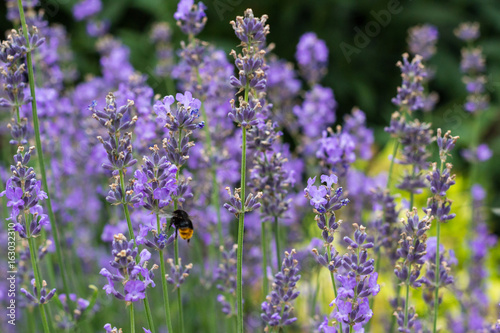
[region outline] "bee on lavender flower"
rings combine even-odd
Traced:
[[[176,239],[179,233],[181,238],[187,240],[188,244],[193,235],[194,231],[194,227],[189,215],[186,211],[178,209],[171,213],[167,213],[163,212],[159,214],[167,218],[171,218],[170,222],[169,229],[174,225],[176,236],[175,234]]]

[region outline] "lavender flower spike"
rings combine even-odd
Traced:
[[[281,270],[275,275],[275,279],[273,283],[271,294],[267,296],[265,301],[261,304],[262,312],[261,317],[266,325],[265,332],[269,332],[277,327],[282,327],[290,325],[298,319],[292,316],[292,312],[293,308],[291,302],[299,296],[300,292],[295,289],[297,289],[296,285],[300,278],[298,266],[298,261],[294,259],[295,249],[290,252],[285,252],[285,257],[282,263]]]

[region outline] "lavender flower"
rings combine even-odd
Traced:
[[[312,32],[309,32],[302,35],[298,44],[295,56],[302,76],[312,85],[319,82],[323,78],[327,71],[328,59],[329,52],[325,42],[318,38],[316,34]]]
[[[111,324],[107,323],[108,324],[105,324],[103,328],[106,330],[106,333],[123,333],[123,332],[122,328],[112,327]]]
[[[305,135],[312,138],[317,138],[328,126],[333,124],[336,120],[335,111],[337,107],[337,103],[332,88],[324,87],[316,84],[305,94],[305,98],[302,105],[294,105],[293,112],[297,118],[297,120]]]
[[[170,26],[166,23],[163,22],[153,25],[150,37],[156,47],[157,65],[156,63],[155,74],[160,77],[170,76],[174,65],[174,52],[171,43],[172,32]]]
[[[10,108],[13,114],[17,113],[17,123],[21,126],[21,120],[19,116],[19,109],[22,105],[26,105],[31,101],[31,97],[24,94],[26,83],[24,74],[26,70],[23,58],[25,57],[27,52],[30,52],[38,48],[45,42],[45,38],[40,36],[35,26],[28,34],[28,38],[30,42],[29,49],[25,39],[21,31],[12,30],[5,41],[0,45],[0,61],[6,65],[4,69],[0,71],[0,80],[3,84],[3,89],[5,90],[7,98],[0,97],[0,108]]]
[[[134,245],[134,240],[128,241],[123,234],[116,234],[112,244],[112,254],[115,258],[108,264],[117,270],[117,274],[113,274],[106,268],[101,269],[100,274],[106,278],[108,283],[103,288],[108,295],[112,294],[118,299],[130,302],[135,302],[146,298],[146,289],[149,285],[155,287],[153,270],[157,269],[158,265],[154,265],[150,270],[147,267],[147,262],[152,255],[145,249],[141,251],[137,263],[136,259],[139,250]],[[123,293],[115,289],[117,282],[123,285]]]
[[[419,55],[414,56],[410,63],[409,56],[406,52],[403,56],[403,62],[399,61],[397,65],[401,70],[402,82],[401,86],[397,89],[398,95],[392,99],[393,103],[403,109],[408,110],[408,112],[414,111],[423,108],[423,102],[422,100],[423,92],[422,80],[428,75],[422,63],[423,58]]]
[[[171,275],[166,275],[165,277],[168,283],[174,285],[176,289],[181,287],[180,286],[185,282],[185,280],[189,275],[193,265],[192,263],[185,265],[183,269],[181,263],[181,258],[177,259],[180,261],[179,262],[178,264],[174,264],[174,260],[170,258],[170,259],[167,260],[169,264],[171,267]]]
[[[174,14],[174,18],[177,20],[177,24],[181,29],[183,33],[191,35],[196,35],[202,31],[206,23],[207,19],[205,12],[206,8],[202,1],[197,4],[194,3],[194,0],[181,0],[178,4],[177,10]]]
[[[408,42],[410,51],[413,56],[418,55],[422,56],[423,60],[427,60],[435,54],[436,50],[436,44],[438,37],[438,31],[436,27],[432,25],[428,24],[423,24],[425,25],[412,27],[409,31]]]
[[[55,288],[47,292],[47,287],[46,289],[47,284],[45,280],[42,281],[42,287],[40,290],[40,297],[41,298],[37,299],[36,295],[38,295],[37,289],[39,288],[36,286],[35,279],[31,279],[31,284],[33,287],[33,293],[31,293],[25,289],[21,287],[20,291],[26,296],[29,301],[35,304],[42,304],[40,305],[46,304],[53,298],[56,292]]]
[[[426,187],[421,171],[427,169],[429,165],[428,159],[430,155],[427,150],[429,145],[434,139],[430,128],[430,124],[426,123],[421,123],[417,120],[407,122],[404,117],[397,112],[392,115],[390,126],[385,128],[386,132],[391,133],[394,137],[398,138],[402,146],[402,155],[401,159],[396,160],[397,163],[405,165],[412,165],[411,173],[406,173],[398,187],[411,193],[420,193],[422,188]]]
[[[152,151],[151,158],[144,156],[143,159],[144,164],[133,174],[136,179],[134,183],[134,192],[142,194],[140,205],[150,211],[157,212],[162,208],[168,205],[172,199],[172,195],[177,191],[177,185],[175,177],[177,172],[177,167],[173,165],[167,160],[165,156],[160,156],[158,147],[155,145],[149,149]]]
[[[97,103],[95,101],[88,107],[92,113],[92,117],[98,121],[102,126],[106,128],[108,136],[105,139],[99,135],[98,139],[106,150],[108,161],[101,166],[105,169],[113,171],[113,174],[116,175],[118,171],[122,171],[126,168],[135,165],[137,160],[133,158],[131,141],[132,133],[124,131],[132,128],[137,120],[137,116],[129,117],[128,112],[135,103],[129,100],[125,106],[117,107],[115,98],[113,94],[109,93],[106,98],[106,106],[104,110],[100,111],[96,109]]]
[[[436,278],[435,271],[436,273],[436,265],[437,237],[430,237],[427,241],[426,266],[427,264],[426,275],[422,279],[422,281],[427,287],[423,295],[423,298],[430,307],[434,307],[435,297],[434,299],[435,288],[442,288],[454,284],[454,278],[451,274],[451,266],[458,263],[453,250],[449,250],[447,256],[443,244],[440,244],[439,251],[439,268],[437,272],[439,275],[438,280],[438,285],[435,284]],[[438,302],[441,303],[442,299],[440,296]]]
[[[297,319],[296,317],[292,317],[293,308],[291,302],[293,301],[299,296],[300,292],[295,289],[297,289],[296,285],[300,278],[298,265],[298,261],[294,258],[295,250],[292,250],[290,253],[285,251],[285,257],[282,262],[281,269],[275,276],[271,294],[266,297],[266,301],[263,302],[261,306],[262,312],[261,317],[266,325],[265,332],[268,332],[274,328],[287,326],[293,324]]]
[[[479,23],[477,22],[466,22],[460,24],[459,27],[454,30],[455,35],[460,39],[467,42],[471,42],[479,38],[480,34],[479,27],[480,29]]]
[[[41,181],[37,181],[36,174],[32,167],[28,166],[31,156],[35,150],[35,147],[31,147],[28,152],[24,153],[24,146],[19,146],[17,152],[14,156],[15,165],[11,165],[12,176],[7,181],[6,186],[6,190],[0,193],[0,197],[6,196],[7,200],[7,207],[11,207],[10,217],[7,220],[13,220],[14,224],[14,230],[18,232],[19,236],[23,238],[37,237],[41,232],[43,227],[50,224],[47,215],[43,213],[43,209],[39,202],[47,197],[46,193],[41,189]]]
[[[199,122],[195,121],[199,118],[199,109],[202,103],[197,99],[192,97],[191,93],[188,91],[183,94],[177,93],[175,99],[178,101],[176,109],[171,107],[175,100],[173,96],[167,96],[161,101],[157,101],[154,106],[158,121],[169,129],[169,135],[163,141],[163,146],[167,153],[168,160],[178,167],[182,166],[189,158],[188,152],[190,148],[194,146],[194,143],[189,141],[190,137],[194,130],[200,129],[204,126],[204,122]]]
[[[236,312],[236,306],[235,301],[236,297],[237,277],[237,258],[236,254],[237,246],[235,243],[229,251],[225,251],[223,246],[219,247],[222,255],[221,262],[215,272],[215,278],[217,282],[216,288],[224,294],[217,295],[217,301],[221,304],[223,313],[228,316],[234,315]]]
[[[407,212],[407,223],[405,223],[399,244],[399,248],[397,253],[401,261],[396,264],[394,272],[397,278],[406,285],[407,291],[411,286],[419,289],[425,280],[420,277],[422,266],[426,258],[426,243],[427,237],[426,233],[430,228],[430,223],[432,218],[428,215],[420,219],[415,208],[412,213]],[[409,308],[408,299],[407,297],[404,304],[404,312],[402,308],[397,308],[395,313],[399,327],[399,331],[409,333],[411,328],[415,325],[416,318],[414,309]]]
[[[368,297],[377,295],[381,287],[377,284],[378,273],[374,271],[374,259],[368,259],[367,249],[374,247],[373,243],[367,241],[367,235],[365,231],[365,227],[352,224],[355,227],[354,240],[349,237],[344,237],[344,241],[348,244],[348,253],[343,256],[342,261],[342,266],[345,271],[336,275],[339,285],[337,296],[332,303],[336,305],[333,315],[339,322],[353,329],[357,332],[362,330],[363,326],[366,325],[373,315],[372,309],[370,309]]]
[[[355,149],[356,149],[355,143],[351,135],[347,133],[339,127],[335,133],[330,127],[327,131],[323,131],[322,137],[317,141],[318,147],[316,152],[316,156],[319,160],[324,172],[328,172],[331,171],[337,173],[342,178],[345,176],[350,166],[356,159]]]
[[[93,16],[101,11],[102,7],[102,5],[101,0],[84,0],[75,4],[73,8],[73,14],[76,20],[80,21]]]

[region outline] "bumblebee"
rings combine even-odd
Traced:
[[[187,240],[188,244],[189,243],[194,231],[193,224],[187,212],[183,210],[175,210],[172,214],[172,216],[170,221],[169,230],[173,225],[175,229],[176,237],[180,234],[181,238]]]

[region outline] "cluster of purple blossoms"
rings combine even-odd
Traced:
[[[175,289],[179,288],[185,281],[187,277],[188,277],[193,266],[193,264],[191,263],[182,267],[181,262],[181,258],[178,258],[178,263],[174,263],[173,259],[169,258],[167,261],[171,267],[171,274],[165,276],[167,282],[175,287]]]
[[[116,269],[117,273],[113,274],[106,268],[101,269],[100,274],[106,278],[108,283],[103,288],[108,295],[112,294],[118,299],[130,302],[135,302],[146,298],[146,289],[149,285],[155,287],[153,270],[157,268],[156,264],[150,269],[147,268],[147,262],[151,257],[151,253],[144,248],[137,259],[138,249],[134,244],[134,240],[127,241],[126,237],[122,234],[116,234],[112,244],[112,254],[114,258],[109,264],[111,267]],[[118,284],[123,285],[123,293],[115,289]]]
[[[425,60],[429,59],[435,54],[436,50],[436,44],[439,35],[436,27],[432,25],[428,24],[423,24],[425,25],[412,27],[409,31],[408,41],[410,52],[414,56],[418,54]]]
[[[261,316],[266,325],[265,332],[269,332],[277,327],[283,328],[282,327],[290,325],[298,319],[292,316],[293,307],[292,302],[298,297],[300,293],[297,289],[296,283],[300,280],[301,276],[299,273],[298,261],[294,257],[297,251],[293,250],[290,253],[285,250],[285,257],[283,260],[280,271],[275,276],[273,283],[271,292],[261,306],[262,311]]]
[[[422,279],[422,283],[426,285],[423,295],[424,301],[433,309],[435,300],[434,297],[436,285],[435,283],[436,279],[436,265],[437,237],[430,237],[427,241],[427,253],[425,257],[427,267],[425,276]],[[445,288],[454,284],[454,278],[451,274],[451,266],[458,263],[453,250],[449,250],[447,254],[444,247],[441,243],[439,249],[439,268],[438,273],[439,275],[437,288]],[[442,303],[442,299],[440,296],[438,302]]]
[[[19,108],[23,105],[28,104],[31,100],[31,96],[25,96],[25,89],[26,85],[25,78],[25,74],[26,68],[23,60],[27,52],[30,52],[42,45],[46,40],[40,36],[37,29],[33,26],[33,31],[28,33],[30,42],[29,49],[25,39],[21,31],[12,30],[5,41],[2,41],[0,48],[0,60],[5,66],[0,72],[0,80],[3,84],[3,89],[6,94],[6,98],[0,97],[0,108],[10,108],[14,117],[17,110],[17,125],[14,125],[14,129],[22,132],[26,132],[26,126],[21,123],[19,117]],[[19,138],[14,135],[14,140],[25,143],[26,136]],[[19,130],[16,126],[20,126]]]
[[[115,176],[119,171],[123,172],[128,167],[135,165],[138,161],[133,157],[131,140],[132,136],[132,132],[125,132],[133,127],[137,120],[137,116],[130,117],[129,112],[135,102],[129,100],[126,105],[117,107],[115,96],[110,92],[106,98],[106,106],[103,111],[97,110],[97,102],[93,101],[89,106],[89,109],[92,113],[92,117],[98,121],[106,130],[108,135],[105,139],[101,136],[97,137],[105,149],[107,154],[108,161],[101,166],[105,169],[112,171]]]
[[[178,3],[177,10],[174,14],[174,19],[176,19],[178,25],[182,31],[184,33],[188,35],[196,35],[200,33],[203,29],[207,21],[207,18],[205,13],[206,7],[202,1],[195,5],[194,0],[182,0]]]
[[[368,297],[377,295],[381,287],[377,284],[378,274],[375,270],[374,265],[374,259],[368,259],[367,250],[374,247],[374,243],[367,241],[367,235],[365,231],[365,227],[353,224],[355,228],[354,239],[346,236],[344,239],[348,246],[348,253],[344,254],[341,260],[342,272],[337,274],[336,278],[339,282],[339,286],[337,296],[332,303],[337,306],[333,313],[333,317],[346,326],[345,332],[352,331],[346,327],[352,327],[353,332],[363,332],[363,328],[369,321],[374,314],[370,308]]]
[[[427,72],[422,62],[422,57],[419,55],[414,56],[410,63],[409,56],[406,52],[403,56],[403,61],[398,61],[397,65],[401,70],[402,82],[401,86],[397,88],[397,96],[391,101],[402,110],[409,112],[421,109],[423,106],[423,92],[424,90],[422,84],[423,79],[427,76]]]
[[[235,60],[235,64],[238,70],[238,77],[231,76],[230,81],[231,85],[240,91],[254,89],[256,93],[265,90],[267,81],[265,72],[263,67],[265,63],[264,57],[266,53],[263,47],[265,44],[266,36],[269,32],[269,26],[265,24],[268,16],[264,15],[260,18],[255,18],[251,9],[247,9],[243,17],[237,16],[236,21],[230,21],[237,37],[241,40],[242,50],[243,54],[238,54],[233,50],[231,53]],[[237,116],[238,112],[233,107],[229,117],[234,121],[240,123]],[[246,123],[249,123],[254,117],[243,117]],[[244,106],[240,102],[240,107]]]
[[[486,192],[481,186],[476,184],[472,188],[472,190],[474,226],[473,235],[469,243],[471,254],[469,261],[469,270],[475,273],[470,276],[469,282],[465,291],[456,293],[463,305],[462,312],[459,316],[449,318],[448,326],[453,332],[464,333],[471,331],[498,332],[488,323],[489,305],[487,279],[489,275],[486,262],[488,253],[497,243],[497,237],[489,233],[488,226],[485,221],[485,211],[484,202],[486,198]]]
[[[59,300],[63,307],[65,312],[69,316],[68,320],[59,322],[58,326],[63,329],[69,329],[73,327],[72,322],[76,322],[81,319],[84,314],[88,314],[86,310],[91,311],[94,309],[89,308],[91,302],[85,299],[77,297],[77,294],[69,294],[69,300],[65,293],[58,295]],[[69,301],[75,304],[75,309],[71,310],[69,306]]]
[[[170,27],[166,22],[161,22],[153,25],[150,37],[156,47],[157,65],[156,63],[155,73],[157,76],[162,77],[169,76],[171,72],[174,65],[174,52],[171,44],[172,32]]]
[[[340,178],[344,178],[348,171],[351,164],[355,162],[356,158],[356,146],[352,136],[345,131],[345,129],[338,127],[336,133],[330,128],[325,131],[323,131],[322,136],[317,142],[318,146],[316,153],[316,157],[320,160],[320,164],[322,167],[323,172],[327,173],[332,172],[336,173]]]
[[[331,273],[335,273],[342,263],[341,257],[338,256],[338,253],[333,246],[334,236],[342,222],[341,220],[337,221],[335,212],[349,203],[349,199],[343,197],[343,191],[342,186],[334,189],[333,186],[338,180],[336,175],[333,174],[329,176],[325,175],[321,175],[321,181],[327,185],[314,186],[316,177],[308,179],[308,184],[304,191],[306,198],[310,200],[310,205],[313,206],[316,214],[315,219],[318,227],[321,231],[322,238],[325,248],[324,253],[320,253],[315,247],[312,250],[316,261],[321,265],[328,268]]]
[[[168,136],[163,139],[163,146],[167,153],[168,160],[178,167],[182,166],[189,158],[189,149],[193,147],[194,143],[189,141],[193,131],[204,127],[204,122],[197,122],[199,115],[199,109],[201,106],[201,101],[193,97],[189,90],[182,94],[178,93],[175,98],[172,96],[167,96],[161,101],[157,101],[154,106],[154,110],[161,125],[169,130]],[[171,107],[177,99],[177,107]]]
[[[373,153],[371,149],[373,145],[374,141],[374,135],[372,129],[367,128],[366,120],[366,116],[364,112],[356,107],[352,109],[351,114],[346,114],[344,117],[344,122],[343,131],[349,134],[354,142],[355,146],[355,152],[357,157],[364,160],[368,160],[372,157]]]
[[[374,209],[376,212],[376,216],[372,226],[378,230],[378,234],[374,241],[374,249],[377,253],[383,250],[385,254],[394,266],[399,257],[397,256],[398,241],[400,237],[401,229],[399,222],[399,215],[400,211],[396,207],[395,197],[391,195],[388,190],[377,187],[372,196],[374,203]]]
[[[401,261],[396,264],[394,271],[397,278],[406,286],[408,291],[410,287],[420,288],[424,282],[424,278],[419,278],[421,273],[422,266],[425,262],[427,251],[427,236],[426,232],[430,229],[430,225],[432,218],[427,215],[424,218],[420,219],[415,208],[412,213],[407,212],[407,221],[404,225],[398,249],[397,254]],[[399,327],[399,331],[409,333],[416,322],[416,318],[414,309],[408,310],[410,304],[404,304],[405,309],[398,307],[395,313]]]
[[[158,146],[155,145],[149,149],[152,151],[151,158],[143,156],[143,164],[140,169],[135,171],[134,176],[136,180],[134,183],[134,189],[135,193],[141,193],[142,197],[139,205],[152,212],[157,212],[162,208],[168,205],[172,200],[172,196],[176,193],[177,187],[176,179],[177,167],[169,162],[165,156],[160,156]]]
[[[293,111],[302,130],[307,137],[316,138],[320,136],[323,130],[327,129],[327,126],[332,124],[336,121],[335,111],[337,107],[337,103],[332,89],[328,87],[323,87],[318,84],[312,86],[311,90],[306,92],[303,104],[294,106]],[[318,126],[318,124],[325,124],[322,126]]]
[[[241,214],[247,213],[257,209],[261,207],[259,200],[262,196],[260,192],[255,195],[252,193],[248,194],[244,206],[244,210],[242,206],[242,201],[239,194],[241,193],[240,189],[235,189],[234,196],[229,187],[226,187],[226,191],[228,192],[229,197],[229,201],[222,206],[237,217]]]
[[[50,224],[47,215],[43,213],[43,209],[39,202],[47,197],[46,193],[41,189],[41,181],[37,180],[35,172],[33,168],[28,166],[31,156],[35,150],[35,147],[31,147],[28,152],[24,153],[24,147],[20,145],[14,158],[15,165],[11,165],[10,169],[13,175],[7,181],[6,186],[6,190],[0,193],[0,197],[6,196],[7,200],[7,207],[11,207],[10,217],[7,220],[13,220],[14,224],[14,230],[18,232],[19,236],[23,238],[37,237],[41,232],[43,227]]]
[[[461,71],[465,74],[463,80],[466,86],[466,90],[468,95],[464,108],[467,112],[476,113],[488,109],[489,105],[489,97],[485,92],[485,86],[487,82],[486,76],[483,74],[486,70],[484,57],[481,48],[477,47],[469,46],[462,49]],[[470,44],[479,37],[479,25],[476,21],[475,23],[462,23],[455,31],[455,35],[460,39],[464,40]]]
[[[302,35],[297,46],[295,57],[299,66],[300,73],[311,86],[317,83],[323,78],[327,71],[329,51],[324,41],[318,38],[316,34],[312,32],[309,32]]]
[[[414,56],[418,55],[422,56],[424,62],[428,60],[436,53],[436,43],[438,39],[438,31],[435,26],[428,24],[421,25],[410,28],[408,32],[408,44],[410,53]],[[427,69],[426,76],[422,78],[424,89],[422,97],[422,111],[427,112],[432,111],[439,100],[439,96],[435,91],[428,93],[426,91],[426,85],[434,76],[434,70]]]
[[[21,288],[20,291],[26,296],[29,301],[35,304],[47,304],[54,296],[56,292],[55,288],[49,291],[47,291],[47,284],[45,280],[42,281],[42,287],[40,290],[40,297],[38,300],[36,296],[33,295],[38,295],[38,290],[37,292],[38,287],[36,284],[35,279],[31,279],[31,284],[33,287],[33,293],[31,293],[24,288]]]
[[[217,296],[217,300],[222,307],[222,311],[225,315],[230,316],[236,313],[235,303],[237,283],[237,246],[235,243],[231,249],[226,251],[222,245],[220,248],[222,258],[221,262],[215,271],[215,280],[217,281],[216,288],[223,293]]]
[[[390,133],[393,137],[397,138],[402,147],[401,152],[401,158],[394,161],[400,164],[411,166],[411,172],[406,171],[404,176],[398,187],[411,193],[420,193],[422,188],[427,187],[422,171],[428,169],[429,165],[428,159],[431,155],[428,151],[428,146],[434,141],[433,133],[429,123],[422,123],[417,120],[408,122],[403,115],[396,112],[391,117],[390,126],[385,128],[386,132]],[[392,158],[396,158],[394,155]]]

